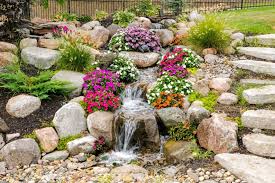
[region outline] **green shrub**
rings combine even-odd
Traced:
[[[158,14],[159,7],[158,6],[153,4],[152,0],[143,0],[139,2],[139,4],[130,10],[132,12],[136,14],[134,15],[146,17],[154,16]]]
[[[181,14],[184,7],[184,0],[163,0],[163,1],[166,6],[167,7],[172,11],[174,15],[178,15]]]
[[[56,80],[51,80],[55,73],[52,71],[44,71],[39,73],[39,75],[35,76],[29,76],[20,70],[20,66],[18,65],[13,65],[6,68],[6,72],[2,73],[0,73],[0,87],[9,90],[14,93],[27,93],[38,97],[41,99],[47,99],[49,98],[51,94],[57,94],[66,95],[70,93],[74,88],[70,86],[67,85],[70,83]]]
[[[132,21],[133,23],[134,17],[135,19],[135,14],[131,12],[130,12],[127,10],[123,11],[119,11],[115,12],[115,14],[113,16],[113,23],[114,23],[122,27],[127,27]]]
[[[107,19],[109,15],[107,12],[103,11],[96,10],[95,15],[95,20],[100,21]]]
[[[76,14],[66,13],[68,12],[61,12],[63,13],[59,13],[54,16],[53,20],[57,22],[60,21],[77,21],[78,18]]]
[[[81,72],[91,69],[92,65],[92,63],[94,60],[95,59],[91,54],[87,47],[86,47],[81,44],[74,42],[65,42],[63,46],[62,45],[63,49],[61,49],[61,54],[60,58],[57,63],[58,68],[61,69],[76,71]]]
[[[218,95],[218,94],[212,91],[207,94],[209,95],[205,97],[200,94],[197,92],[193,92],[193,93],[189,95],[188,99],[191,103],[197,100],[201,101],[203,103],[203,107],[211,112],[213,112],[216,110],[214,109],[217,103]]]
[[[67,148],[67,143],[74,140],[82,137],[82,135],[80,134],[76,134],[78,135],[67,136],[69,137],[64,137],[60,139],[57,147],[57,150],[66,150]]]
[[[199,49],[210,48],[215,48],[220,51],[223,51],[229,44],[230,39],[229,35],[225,31],[224,33],[225,27],[225,25],[222,19],[219,19],[214,16],[213,16],[207,15],[203,21],[197,22],[197,25],[192,27],[189,32],[189,37],[188,39],[190,43],[194,46]]]
[[[79,17],[78,16],[77,20],[82,23],[86,23],[92,21],[92,18],[93,17],[84,15]]]
[[[170,128],[168,132],[171,139],[178,141],[183,140],[191,140],[196,139],[195,134],[195,130],[196,132],[197,126],[195,124],[183,123],[179,123],[175,126]]]

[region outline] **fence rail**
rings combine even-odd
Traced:
[[[111,14],[118,10],[122,10],[134,7],[137,4],[142,0],[66,0],[63,5],[58,4],[55,0],[49,0],[49,7],[46,9],[38,3],[30,4],[30,18],[38,17],[43,18],[50,19],[58,13],[63,12],[74,13],[80,16],[85,15],[90,16],[94,16],[96,10],[102,10],[107,12]],[[275,8],[275,0],[185,0],[184,5],[183,12],[189,12],[195,10],[203,12],[210,11],[221,11],[233,9],[242,9],[255,7],[274,6]],[[171,15],[172,11],[166,5],[163,0],[153,0],[153,3],[161,7],[162,16]]]

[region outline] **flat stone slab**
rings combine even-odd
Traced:
[[[275,61],[275,48],[256,47],[238,47],[238,52],[245,55],[250,56],[271,61]]]
[[[267,110],[249,110],[245,112],[244,112],[241,117],[242,122],[245,127],[251,128],[266,129],[275,130],[275,111]]]
[[[251,104],[270,104],[275,103],[275,85],[268,85],[263,87],[248,89],[243,91],[243,96],[248,103]]]
[[[242,84],[247,84],[262,85],[275,85],[275,80],[265,80],[251,79],[241,79],[240,82]]]
[[[275,136],[270,136],[263,134],[248,134],[243,137],[243,139],[242,139],[245,146],[248,151],[256,155],[275,158]]]
[[[245,41],[249,43],[255,42],[262,45],[267,46],[275,46],[275,34],[264,34],[266,35],[260,35],[247,37],[246,36]]]
[[[236,61],[232,61],[231,63],[238,68],[248,70],[256,73],[263,74],[267,74],[273,76],[275,76],[275,63],[268,62],[262,61],[244,60],[240,60]]]
[[[248,182],[249,183],[274,183],[275,181],[275,172],[274,174],[275,166],[275,160],[271,159],[267,159],[260,157],[252,155],[237,154],[223,153],[224,154],[219,154],[215,156],[215,161],[216,161],[223,167],[235,175],[239,178]]]

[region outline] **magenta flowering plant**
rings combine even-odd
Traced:
[[[95,141],[92,147],[93,149],[93,154],[97,154],[96,155],[102,152],[104,147],[106,143],[105,138],[103,136],[99,136],[98,140]]]
[[[135,27],[130,27],[125,30],[124,32],[125,36],[125,40],[128,46],[132,49],[137,51],[146,52],[150,52],[150,51],[154,52],[158,52],[161,50],[161,46],[159,38],[152,32],[151,31],[140,27],[134,26]]]
[[[64,25],[60,25],[55,27],[52,29],[52,31],[54,36],[57,37],[61,37],[72,32],[73,31],[69,29],[68,26]]]

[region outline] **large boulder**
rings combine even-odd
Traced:
[[[275,160],[271,159],[267,159],[260,157],[252,155],[239,154],[235,154],[223,153],[224,154],[219,154],[215,156],[215,161],[216,161],[223,167],[239,178],[250,183],[274,183],[275,181],[275,176],[274,172],[275,166]]]
[[[275,103],[275,85],[267,85],[269,86],[264,86],[259,88],[255,88],[244,90],[242,96],[243,94],[244,99],[250,104],[266,104]]]
[[[48,127],[44,128],[35,130],[35,134],[37,138],[39,141],[41,147],[46,153],[51,152],[56,148],[58,144],[59,138],[54,128],[50,127]]]
[[[192,159],[193,156],[192,155],[191,146],[193,146],[193,142],[187,141],[176,141],[170,140],[165,143],[163,148],[164,154],[165,158],[166,156],[167,161],[172,163],[177,162],[186,161],[184,160]]]
[[[81,28],[85,30],[92,30],[97,26],[101,26],[100,22],[98,21],[92,21],[88,22],[82,25]]]
[[[224,92],[226,93],[222,93],[217,100],[220,104],[228,105],[232,105],[237,103],[238,101],[238,96],[232,93],[230,93]]]
[[[58,51],[44,48],[34,47],[27,47],[22,50],[21,55],[22,59],[25,63],[33,65],[38,68],[41,69],[48,69],[53,65],[55,64],[58,59],[60,54]]]
[[[203,96],[207,96],[210,91],[209,86],[209,81],[206,79],[201,79],[203,80],[199,80],[193,85],[193,89],[201,95]]]
[[[186,118],[186,116],[184,112],[180,108],[174,107],[168,107],[170,108],[165,108],[157,110],[156,112],[158,116],[162,122],[165,126],[165,127],[169,128],[178,124],[178,123],[182,123],[185,122]]]
[[[81,105],[77,103],[73,102],[69,102],[69,103],[61,107],[55,114],[53,121],[53,123],[60,138],[65,137],[73,135],[76,135],[86,130],[87,128],[86,123],[85,112]]]
[[[275,137],[262,134],[249,134],[247,135],[246,135],[242,138],[243,142],[243,143],[248,151],[252,153],[260,156],[264,156],[268,157],[275,158]]]
[[[20,43],[20,48],[21,50],[28,47],[37,47],[37,43],[38,44],[36,39],[29,38],[25,38],[21,40]]]
[[[114,114],[111,112],[100,111],[96,111],[88,116],[87,121],[87,123],[88,129],[91,135],[97,138],[98,138],[101,136],[103,136],[107,142],[109,142],[111,145],[114,140],[114,136],[113,131],[114,125],[113,120],[114,122]]]
[[[12,64],[13,63],[17,62],[18,61],[18,57],[12,53],[10,52],[0,52],[0,69]]]
[[[242,115],[241,119],[244,126],[250,128],[267,129],[271,130],[275,130],[275,111],[267,110],[249,110],[245,112]]]
[[[171,31],[167,29],[151,29],[151,31],[155,33],[160,39],[161,45],[165,47],[166,46],[167,46],[173,42],[174,38],[174,33]]]
[[[128,27],[132,27],[135,26],[141,27],[147,29],[151,28],[152,24],[152,22],[150,21],[151,20],[145,17],[136,17],[134,21],[131,23],[130,23]]]
[[[4,160],[7,164],[9,169],[17,168],[15,167],[20,166],[29,165],[33,163],[37,163],[41,156],[39,147],[37,143],[32,139],[27,138],[25,139],[21,139],[13,141],[4,146],[0,151],[2,155]]]
[[[9,43],[0,41],[0,52],[10,52],[16,54],[18,50],[16,46],[16,45]]]
[[[176,20],[172,19],[164,19],[159,22],[164,25],[165,28],[168,28],[172,25],[177,23]]]
[[[144,68],[152,66],[156,64],[158,60],[160,55],[157,53],[152,52],[148,53],[134,52],[130,52],[124,51],[119,53],[119,56],[125,57],[134,61],[134,63],[137,67]]]
[[[18,118],[24,118],[31,114],[40,108],[41,104],[41,100],[37,97],[32,96],[30,95],[22,94],[17,96],[16,96],[9,99],[6,105],[6,111],[12,116]]]
[[[68,82],[70,87],[74,88],[73,92],[72,90],[71,96],[79,96],[81,94],[82,90],[82,86],[84,82],[83,78],[84,78],[85,75],[81,73],[72,71],[62,70],[58,72],[52,77],[52,80],[56,80]]]
[[[46,48],[54,50],[56,50],[60,47],[61,43],[61,41],[57,39],[39,39],[38,43],[39,47]]]
[[[108,29],[107,29],[102,26],[97,26],[92,30],[90,32],[90,36],[93,43],[93,46],[96,48],[100,48],[105,45],[108,41],[109,39],[109,35],[110,33]]]
[[[188,109],[187,112],[187,119],[192,123],[198,124],[204,119],[209,117],[210,116],[210,112],[206,109],[203,107],[203,103],[200,101],[194,101]]]
[[[209,86],[210,88],[216,90],[220,92],[225,92],[229,90],[231,86],[232,82],[233,81],[229,78],[214,78],[210,81]]]
[[[228,121],[225,120],[223,115],[217,114],[213,114],[211,118],[208,119],[204,119],[199,125],[197,131],[197,135],[199,142],[201,146],[218,154],[218,153],[233,152],[237,150],[238,150],[237,133],[238,128],[236,123]]]
[[[78,154],[81,153],[89,154],[89,153],[93,152],[94,149],[93,148],[94,145],[96,140],[97,140],[95,137],[91,136],[87,136],[85,137],[81,137],[83,138],[76,139],[67,143],[67,149],[70,154],[71,155],[73,156]]]

